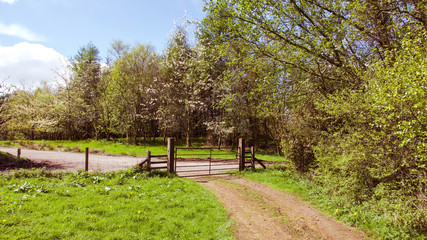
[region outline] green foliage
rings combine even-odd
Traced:
[[[425,1],[380,0],[376,1],[331,1],[309,0],[261,1],[216,0],[205,2],[206,18],[200,23],[197,34],[200,42],[194,46],[189,45],[186,30],[181,27],[175,32],[162,56],[156,56],[149,47],[142,45],[132,47],[120,41],[113,42],[110,66],[101,72],[98,50],[92,43],[80,49],[72,65],[73,76],[66,79],[66,85],[55,90],[17,91],[8,95],[2,103],[0,117],[3,136],[20,139],[114,139],[125,138],[136,143],[138,138],[173,136],[185,140],[188,147],[192,136],[206,136],[211,145],[215,139],[220,147],[223,143],[236,147],[238,137],[245,137],[251,145],[261,146],[273,144],[277,154],[283,152],[299,172],[305,172],[324,188],[330,196],[344,199],[344,206],[362,205],[373,202],[379,206],[374,212],[386,214],[391,225],[401,226],[406,232],[423,230],[427,226],[426,213],[426,124],[426,32],[427,26]],[[117,151],[140,155],[142,150],[116,146]]]
[[[427,222],[426,178],[427,174],[426,161],[427,150],[426,145],[426,98],[427,75],[425,45],[425,33],[416,38],[411,37],[402,41],[402,48],[394,52],[390,52],[386,61],[373,65],[372,70],[365,75],[367,84],[367,89],[360,91],[345,91],[339,92],[318,103],[318,108],[326,112],[333,120],[331,128],[335,134],[324,132],[324,137],[316,148],[316,156],[318,167],[315,179],[325,187],[331,195],[344,197],[349,203],[354,202],[359,203],[372,201],[377,202],[382,206],[375,211],[388,215],[393,212],[393,224],[404,226],[408,229],[425,231]]]
[[[229,67],[225,73],[228,86],[239,86],[229,92],[231,97],[225,98],[224,105],[232,110],[240,122],[244,118],[245,106],[258,103],[248,100],[248,95],[257,96],[253,87],[255,82],[270,76],[277,81],[268,81],[261,89],[271,88],[278,91],[268,92],[273,100],[261,98],[261,104],[274,110],[262,111],[275,119],[285,153],[298,170],[309,172],[313,178],[325,188],[330,196],[343,198],[347,206],[354,204],[379,203],[377,199],[386,199],[376,211],[389,215],[394,208],[394,216],[389,218],[388,224],[402,227],[404,233],[401,237],[414,231],[425,231],[426,225],[426,141],[426,54],[426,10],[424,1],[316,1],[254,1],[220,0],[207,2],[205,7],[208,12],[199,35],[215,43]],[[261,69],[264,61],[274,74],[256,70]]]
[[[233,239],[230,230],[230,224],[226,212],[212,194],[208,192],[192,180],[156,176],[138,172],[135,168],[126,171],[103,173],[94,173],[78,172],[74,174],[60,172],[32,171],[21,171],[0,175],[0,229],[2,233],[0,239],[17,239],[26,238],[49,239],[146,239],[150,238],[155,239]]]
[[[71,81],[65,86],[63,99],[65,108],[63,114],[67,117],[64,120],[64,126],[69,135],[79,135],[85,138],[91,136],[97,138],[99,133],[97,128],[100,112],[100,96],[102,92],[101,64],[100,62],[99,51],[96,46],[90,43],[85,46],[81,47],[74,59],[71,65],[71,69],[73,73]],[[76,137],[70,137],[74,139]]]
[[[58,116],[57,107],[58,100],[56,96],[52,94],[52,90],[45,84],[43,86],[39,87],[33,92],[29,92],[18,90],[12,93],[2,107],[3,108],[2,117],[4,121],[2,125],[2,129],[9,139],[20,139],[24,138],[33,139],[37,136],[43,135],[47,137],[59,131],[58,126]]]
[[[137,136],[152,134],[150,124],[155,118],[158,91],[154,88],[154,81],[157,76],[159,71],[158,58],[151,46],[139,44],[128,51],[124,50],[120,53],[120,57],[116,60],[109,76],[111,79],[108,83],[103,96],[105,103],[104,108],[104,112],[102,116],[105,123],[103,128],[105,133],[109,133],[107,139],[111,134],[122,135],[127,135],[135,144]]]

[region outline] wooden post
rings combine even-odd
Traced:
[[[167,167],[168,173],[175,173],[175,161],[174,156],[175,158],[174,151],[174,139],[172,138],[168,138],[168,144],[167,161]]]
[[[251,165],[252,169],[255,169],[255,149],[253,145],[251,148]]]
[[[147,151],[147,170],[150,171],[151,171],[151,153],[148,149]]]
[[[239,171],[243,171],[245,168],[245,142],[243,138],[239,138],[238,152],[239,166]]]
[[[89,149],[90,148],[86,147],[85,152],[85,170],[87,173],[89,166]]]
[[[20,160],[21,154],[21,150],[19,147],[17,150],[17,159]]]
[[[209,164],[209,175],[211,175],[211,170],[212,156],[212,149],[210,149]]]

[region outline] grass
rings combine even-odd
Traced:
[[[406,229],[401,226],[396,226],[385,216],[374,212],[375,207],[372,203],[364,204],[351,204],[351,207],[345,207],[344,200],[336,197],[331,197],[323,192],[321,187],[304,177],[294,172],[294,170],[281,166],[277,165],[266,168],[267,170],[256,169],[255,171],[247,171],[236,174],[242,176],[251,180],[259,182],[272,187],[276,189],[292,193],[299,198],[320,209],[328,215],[338,220],[346,223],[350,225],[356,226],[364,230],[370,238],[377,239],[427,239],[427,234],[423,232],[416,232],[411,229]]]
[[[113,155],[146,156],[147,150],[150,150],[152,155],[161,155],[167,153],[167,147],[163,145],[162,139],[159,138],[154,141],[143,142],[141,145],[133,145],[120,141],[93,140],[79,141],[68,141],[70,140],[60,141],[0,141],[0,146],[5,146],[22,147],[40,150],[55,150],[79,152],[85,151],[85,148],[89,148],[92,153],[99,153]],[[178,157],[191,158],[206,158],[210,156],[213,158],[232,159],[236,158],[237,150],[219,150],[215,149],[211,150],[207,149],[194,149],[190,150],[178,149]],[[261,151],[255,155],[257,158],[268,161],[287,161],[283,156],[278,156],[273,153]],[[196,147],[204,147],[204,141],[200,140],[198,141],[194,141],[193,146]],[[178,143],[176,147],[181,148],[186,147],[183,145]]]
[[[124,171],[105,173],[93,173],[79,172],[75,173],[53,172],[42,170],[31,171],[25,170],[0,174],[0,239],[21,239],[25,238],[38,239],[233,239],[230,228],[230,222],[227,217],[227,213],[213,195],[191,180],[146,173],[141,173],[134,169]]]

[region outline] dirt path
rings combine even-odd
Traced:
[[[237,239],[266,239],[270,240],[279,239],[335,239],[339,240],[356,239],[366,239],[363,233],[332,220],[306,204],[284,192],[279,191],[265,185],[240,178],[229,176],[218,178],[208,177],[196,179],[199,183],[207,189],[213,192],[227,209],[232,220],[235,222],[234,233]]]

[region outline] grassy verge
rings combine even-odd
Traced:
[[[70,140],[62,141],[0,141],[0,146],[4,146],[23,147],[31,149],[44,150],[59,150],[64,151],[83,152],[87,146],[94,153],[99,153],[113,155],[145,156],[147,151],[150,150],[153,155],[167,154],[167,147],[163,145],[162,139],[157,139],[154,141],[145,142],[139,145],[133,145],[118,141],[110,141],[100,140],[96,141],[92,140],[82,141],[68,141]],[[231,159],[237,158],[236,157],[237,150],[221,150],[195,149],[189,150],[179,149],[178,151],[179,157],[190,158],[206,158],[212,155],[212,158]],[[286,161],[283,156],[278,156],[273,153],[265,152],[260,152],[256,157],[263,160],[270,161]],[[194,147],[203,147],[202,142],[194,142]],[[176,147],[182,148],[186,146],[178,144]]]
[[[22,239],[26,238],[37,239],[233,239],[230,229],[230,223],[227,217],[227,213],[213,195],[191,180],[150,175],[138,172],[134,169],[125,171],[106,173],[93,173],[79,172],[75,173],[51,172],[44,170],[31,171],[25,170],[0,175],[0,239]]]
[[[241,173],[236,174],[247,178],[270,186],[276,189],[292,193],[301,199],[320,209],[325,213],[340,221],[344,222],[350,225],[356,226],[368,233],[370,238],[381,239],[427,239],[427,233],[416,232],[406,227],[394,225],[391,220],[376,211],[376,207],[373,202],[362,204],[352,203],[350,207],[343,207],[349,205],[342,199],[335,197],[331,197],[324,193],[321,187],[315,184],[304,177],[297,174],[292,170],[282,166],[273,166],[265,170],[246,171]]]

